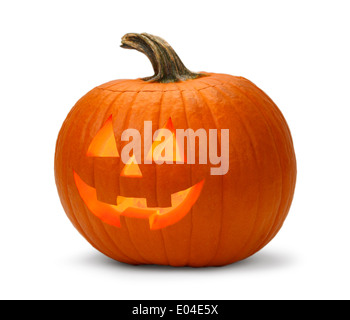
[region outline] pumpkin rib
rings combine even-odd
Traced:
[[[200,213],[199,209],[196,210],[196,208],[192,206],[191,211],[191,232],[190,237],[189,252],[187,261],[188,261],[186,265],[192,266],[197,264],[195,263],[190,263],[197,258],[193,257],[193,252],[195,252],[193,242],[194,234],[193,232],[195,223],[194,222],[194,217]],[[207,105],[204,99],[196,89],[194,86],[194,90],[188,90],[188,92],[192,92],[193,94],[196,98],[196,100],[201,100],[203,103],[203,105]],[[190,122],[190,118],[188,116],[189,108],[185,108],[184,112],[186,121],[186,125],[183,127],[190,128],[191,128]],[[194,182],[192,167],[190,167],[190,173],[191,185],[193,185],[193,180]],[[181,97],[184,101],[183,104],[188,103],[187,99],[184,97],[182,92],[186,92],[183,90],[179,92],[181,92]],[[207,112],[213,120],[214,126],[215,128],[215,121],[208,107],[207,108]],[[204,263],[200,263],[200,265],[204,265]],[[189,104],[190,107],[192,107],[192,104]],[[198,83],[201,80],[197,80]]]
[[[62,171],[58,174],[57,170],[61,171],[58,164],[60,163],[60,160],[58,156],[59,156],[61,152],[60,150],[62,147],[60,146],[61,142],[61,138],[64,133],[65,135],[65,127],[61,130],[61,134],[59,137],[56,145],[55,156],[55,166],[56,168],[55,173],[55,177],[56,183],[59,189],[61,188],[65,189],[65,195],[69,194],[68,193],[68,188],[67,184],[59,183],[58,181],[59,177],[57,176],[62,176]],[[73,214],[71,214],[72,210],[70,202],[70,200],[67,201],[68,196],[64,196],[64,199],[61,199],[63,206],[67,205],[69,214],[67,214],[68,219],[72,222],[73,226],[79,231],[90,244],[92,244],[92,242],[86,234],[76,218]],[[71,113],[73,110],[72,108]]]
[[[137,247],[133,240],[132,239],[129,228],[127,218],[124,219],[125,222],[125,226],[129,240],[130,244],[131,244],[135,251],[139,256],[136,260],[138,261],[138,263],[146,264],[150,264],[150,262],[145,258],[141,254],[137,248]],[[122,126],[124,130],[128,123],[128,119],[130,118],[130,112],[132,109],[133,104],[135,101],[139,93],[140,92],[135,92],[133,99],[128,108],[127,114],[124,120],[124,122]],[[118,180],[119,186],[119,191],[120,189],[120,180]],[[121,161],[119,165],[123,165]]]
[[[129,242],[134,250],[136,255],[141,256],[138,258],[139,264],[151,264],[149,257],[148,258],[149,253],[145,253],[140,246],[136,239],[131,236],[134,234],[136,229],[136,236],[137,234],[138,226],[134,226],[134,221],[126,217],[122,217],[124,223],[121,229],[116,230],[116,235],[120,235],[122,241],[125,241],[125,237],[129,238]],[[124,119],[122,123],[120,129],[119,127],[120,132],[117,132],[117,135],[120,136],[122,131],[127,127],[132,115],[132,111],[136,109],[137,103],[135,103],[139,96],[138,95],[141,91],[137,93],[136,92],[132,92],[133,95],[132,101],[128,101],[128,104],[124,103],[118,110],[124,113],[123,110],[125,110]],[[121,140],[116,142],[120,146],[122,142]],[[124,226],[125,226],[127,234],[123,234],[124,232]],[[119,166],[124,166],[124,164],[120,161]],[[127,109],[126,106],[128,105],[130,106]],[[121,171],[122,167],[118,170]],[[119,183],[121,182],[119,179]],[[121,189],[121,187],[118,188]]]
[[[90,135],[87,129],[85,128],[89,128],[91,127],[91,123],[92,121],[96,122],[95,116],[100,113],[99,107],[95,106],[94,112],[93,113],[89,115],[89,119],[85,125],[84,129],[82,132],[83,137],[83,141],[87,141],[87,135]],[[95,220],[100,223],[100,227],[99,228],[103,233],[106,237],[107,234],[107,239],[110,239],[110,243],[114,244],[113,243],[113,240],[109,237],[104,225],[102,221],[98,220]],[[91,222],[91,214],[85,204],[84,203],[85,214],[87,217],[92,227],[95,224]],[[106,118],[106,114],[105,113],[102,117],[98,117],[103,120],[101,120],[99,125],[100,127],[103,123],[105,118]],[[94,170],[94,166],[92,171],[93,179],[94,181],[94,176],[93,172]],[[125,256],[131,260],[132,260],[131,258],[126,255]],[[104,105],[104,104],[100,102],[99,105]],[[113,254],[114,254],[114,250],[111,250]],[[81,158],[84,156],[82,155],[79,157]],[[119,248],[116,245],[117,249]],[[110,250],[109,247],[108,250]],[[118,97],[120,96],[119,94]]]
[[[164,249],[165,257],[168,265],[169,263],[170,265],[170,261],[167,253],[167,249],[164,236],[164,232],[162,228],[160,231],[160,233]],[[158,119],[158,129],[161,128],[160,119],[161,117],[162,105],[164,98],[164,91],[162,91],[162,93],[159,106]],[[156,165],[155,170],[155,194],[157,206],[159,205],[158,198],[158,190],[157,188],[158,182],[157,180],[159,176],[157,173],[157,169],[158,167]]]
[[[107,228],[107,226],[103,221],[99,220],[98,220],[104,232],[105,236],[110,240],[111,245],[112,243],[112,247],[114,247],[124,255],[130,260],[134,261],[134,264],[138,264],[138,260],[135,259],[130,257],[122,250],[118,244],[114,239],[110,233]],[[119,99],[122,95],[122,93],[119,93],[113,100],[106,109],[102,118],[103,120],[100,125],[99,127],[103,126],[102,125],[106,120],[112,113],[112,109],[115,108],[115,104]],[[87,214],[90,214],[90,211],[88,209]],[[95,168],[96,167],[93,167],[93,172]],[[95,173],[94,175],[94,180],[95,178]]]
[[[116,256],[118,255],[114,255],[114,253],[107,248],[102,246],[100,246],[94,241],[90,240],[90,237],[87,236],[87,232],[86,234],[85,231],[81,232],[81,233],[88,242],[96,249],[104,253],[108,256],[111,257]],[[69,196],[67,199],[68,203],[67,204],[70,210],[70,211],[74,212],[72,205],[72,201]],[[131,261],[133,260],[129,260],[122,258],[121,261]],[[66,191],[68,194],[68,184],[67,187]],[[78,222],[77,222],[80,227],[84,230]],[[75,219],[77,220],[76,217]],[[75,215],[74,216],[75,218]]]
[[[61,144],[64,144],[66,137],[70,131],[71,128],[69,120],[77,113],[80,111],[76,104],[71,110],[64,121],[63,125],[58,138],[56,146],[56,171],[55,171],[57,179],[59,175],[63,177],[63,170],[66,174],[66,179],[63,180],[68,181],[68,170],[62,167],[60,167],[61,159],[58,159],[58,154],[62,158],[67,155],[60,151],[63,147]],[[70,203],[66,203],[69,207],[69,212],[68,217],[72,222],[75,227],[84,235],[86,234],[74,214],[74,210],[72,210]],[[65,202],[69,201],[70,202],[67,183],[63,183],[59,184],[65,189]],[[89,92],[81,98],[80,98],[78,102],[83,101],[84,97],[85,98],[94,91],[92,90]],[[57,169],[59,171],[57,174]],[[86,239],[90,242],[88,238]]]
[[[259,250],[261,249],[269,243],[277,234],[283,225],[284,222],[288,214],[292,203],[291,201],[293,198],[293,191],[291,196],[289,193],[288,198],[290,200],[286,201],[285,211],[284,209],[277,221],[276,219],[276,223],[271,229],[272,232],[270,232],[264,241],[258,248],[257,250]],[[291,187],[290,190],[294,189],[293,179],[291,179],[290,183]]]
[[[268,111],[270,111],[273,116],[276,120],[277,127],[279,127],[281,131],[282,135],[287,143],[285,145],[291,153],[294,153],[293,144],[293,142],[290,130],[286,121],[281,111],[280,110],[274,102],[263,90],[258,87],[252,82],[247,79],[243,78],[244,81],[249,85],[260,92],[260,94],[266,98],[270,103],[271,108],[272,107],[271,111],[269,108],[264,108]]]
[[[254,220],[253,224],[251,228],[250,234],[247,238],[244,245],[238,250],[236,250],[234,257],[234,258],[229,259],[233,261],[237,261],[237,256],[238,258],[240,254],[245,248],[251,238],[251,235],[254,234],[254,230],[255,230],[260,210],[261,210],[261,189],[262,191],[261,182],[261,175],[259,174],[259,179],[258,187],[259,191],[257,194],[256,205],[256,209],[254,217]],[[237,118],[241,124],[245,131],[250,142],[249,144],[250,144],[254,161],[257,168],[259,169],[256,171],[260,173],[260,167],[258,163],[257,156],[254,146],[252,142],[253,141],[252,136],[253,136],[243,120],[237,111],[233,108]],[[220,83],[216,88],[222,95],[227,97],[230,99],[232,98],[225,92],[219,89],[219,85],[224,85]],[[220,247],[219,245],[218,250]]]
[[[221,202],[220,229],[217,246],[216,250],[212,258],[211,258],[206,266],[212,266],[214,262],[217,257],[222,239],[223,227],[222,229],[224,203],[224,179],[222,175],[221,178]],[[209,106],[209,104],[202,94],[198,92],[199,94],[202,98],[205,103],[215,125],[215,128],[218,128],[217,122],[211,109]],[[220,151],[221,149],[221,142],[218,137],[218,144],[220,147]],[[215,89],[219,84],[211,86]],[[206,83],[203,78],[200,78],[202,82]]]
[[[109,241],[109,245],[107,248],[109,252],[110,249],[114,255],[114,250],[109,248],[111,247],[109,246],[114,247],[129,259],[129,260],[134,261],[133,263],[137,262],[138,261],[134,259],[125,254],[113,240],[113,238],[111,237],[106,229],[106,227],[103,223],[103,222],[99,220],[95,220],[91,215],[90,211],[86,208],[85,204],[84,203],[85,213],[91,225],[91,227],[95,226],[96,227],[102,232],[105,238],[106,239],[111,241]],[[96,121],[96,119],[95,115],[100,113],[99,107],[98,106],[97,108],[95,104],[94,109],[94,113],[90,114],[90,119],[84,128],[83,132],[81,133],[85,135],[84,140],[85,142],[86,140],[86,134],[87,129],[85,128],[91,128],[91,121]],[[100,122],[100,127],[104,122],[105,118],[107,118],[107,112],[106,110],[104,116],[100,117],[99,116]],[[113,104],[122,94],[119,94],[110,105],[110,109],[111,108]],[[92,221],[99,221],[96,223],[90,221]],[[102,103],[100,103],[100,105],[105,105]],[[82,155],[79,157],[81,158],[84,156]],[[95,231],[94,229],[94,233],[96,233]]]
[[[175,224],[163,229],[164,239],[169,257],[169,264],[173,266],[184,266],[189,265],[188,260],[189,246],[191,234],[191,210],[189,210],[175,226]],[[186,97],[182,97],[180,90],[173,92],[164,92],[164,98],[160,115],[160,127],[164,126],[164,121],[167,121],[171,117],[175,128],[187,128],[186,122],[186,116],[183,104],[189,101],[182,101]],[[158,195],[162,197],[169,192],[163,189],[166,188],[167,182],[166,170],[164,168],[156,166],[157,170],[157,178],[159,176],[156,182],[161,184],[161,187],[157,187]],[[190,187],[190,167],[187,167],[186,173],[180,169],[180,165],[175,171],[182,176],[178,178],[182,181],[185,181]],[[178,238],[181,243],[174,242],[174,238]],[[175,87],[178,84],[171,84]],[[177,184],[176,179],[173,183]],[[178,228],[181,224],[183,227]],[[178,190],[179,192],[182,188]]]
[[[265,246],[267,243],[271,241],[278,232],[282,226],[286,217],[288,214],[293,198],[296,178],[296,174],[292,174],[296,169],[296,165],[294,152],[293,147],[293,143],[289,128],[282,114],[271,98],[267,96],[264,92],[253,83],[251,81],[247,80],[249,84],[253,85],[253,87],[258,89],[260,93],[267,97],[273,107],[271,111],[272,116],[276,123],[276,128],[281,132],[282,140],[284,140],[284,145],[286,146],[290,145],[292,147],[287,149],[293,156],[293,164],[290,165],[295,169],[290,171],[290,175],[289,173],[290,178],[289,189],[294,191],[289,193],[284,210],[281,213],[279,219],[277,219],[271,229],[266,238],[261,245],[258,250]],[[281,117],[284,122],[284,131],[281,126],[281,122],[279,118],[278,120],[277,113]],[[287,130],[286,134],[283,133]],[[265,109],[269,111],[266,107]]]
[[[281,193],[279,207],[274,219],[274,221],[264,239],[258,247],[256,251],[248,253],[251,255],[261,248],[263,248],[266,244],[272,240],[274,236],[270,238],[270,234],[277,234],[277,232],[275,233],[276,229],[276,223],[282,218],[280,217],[285,217],[284,213],[286,204],[288,208],[290,193],[287,200],[282,206],[282,201],[284,192],[283,171],[282,165],[281,162],[281,157],[279,153],[278,151],[279,163],[280,161],[281,175]],[[276,148],[277,148],[276,140],[275,139],[273,134],[273,138]],[[257,108],[260,113],[262,113],[261,109]],[[251,98],[249,98],[247,93],[244,94],[251,100]],[[285,140],[284,135],[282,135],[282,139]],[[271,126],[270,129],[271,131]]]
[[[251,85],[256,89],[269,100],[276,114],[275,116],[278,115],[282,120],[284,124],[284,126],[288,134],[284,136],[287,137],[291,146],[293,146],[293,142],[290,130],[286,120],[284,116],[281,111],[274,102],[263,90],[258,87],[252,82],[249,80],[244,78],[245,82],[246,82]],[[293,152],[293,148],[291,148],[292,153]],[[281,121],[277,121],[278,124]]]
[[[290,173],[292,177],[291,181],[292,185],[292,188],[295,189],[297,175],[296,174],[297,167],[294,148],[294,145],[289,127],[281,111],[268,95],[267,95],[259,88],[253,83],[249,80],[245,79],[248,83],[250,83],[255,87],[263,94],[264,94],[271,103],[274,108],[276,121],[279,125],[281,123],[280,122],[277,116],[277,115],[281,118],[284,123],[284,127],[287,132],[287,134],[283,136],[288,139],[290,148],[290,152],[293,156],[293,161],[292,165],[294,168],[294,174]],[[294,191],[293,193],[289,195],[289,202],[290,202],[287,209],[286,210],[285,217],[288,213],[294,196]],[[283,224],[284,220],[285,219],[281,219],[281,221],[279,225],[279,230]],[[276,233],[277,234],[278,230]]]
[[[193,208],[191,208],[189,212],[186,214],[190,214],[191,227],[190,232],[190,241],[188,253],[186,261],[186,265],[188,265],[191,258],[192,239],[193,221]],[[185,101],[181,90],[179,91],[181,98],[184,112],[187,125],[186,127],[189,128],[189,122],[186,110]],[[191,187],[193,185],[192,172],[192,168],[190,165],[190,183]],[[176,86],[178,87],[177,83]]]
[[[293,144],[291,138],[290,132],[287,123],[283,117],[285,129],[288,129],[286,133],[281,126],[281,123],[276,115],[277,111],[279,110],[272,100],[260,89],[253,83],[248,80],[246,80],[249,84],[253,85],[254,88],[258,88],[260,93],[267,97],[274,109],[265,108],[266,110],[271,112],[272,116],[275,120],[276,124],[276,128],[280,133],[281,136],[285,143],[283,145],[288,147],[289,143],[292,147],[285,150],[294,154],[293,149]],[[265,246],[267,243],[271,241],[278,232],[282,225],[289,211],[293,197],[294,192],[289,192],[288,197],[284,205],[284,209],[276,218],[275,222],[271,228],[265,239],[261,245],[258,250]],[[293,190],[295,186],[295,179],[296,175],[293,174],[293,170],[290,169],[288,190]],[[292,157],[295,159],[295,156]]]
[[[225,83],[231,84],[231,83],[234,78],[237,82],[237,77],[233,77],[228,75],[224,75],[226,79],[226,77],[230,77],[230,80],[232,81],[227,81],[224,83],[221,82],[222,86],[226,87],[225,86]],[[290,210],[286,209],[286,214],[284,214],[281,218],[283,224],[284,219],[288,213],[288,211]],[[256,87],[252,82],[242,77],[239,77],[239,78],[248,82],[249,83],[251,83]],[[270,97],[269,100],[277,109],[278,109],[271,99]],[[260,89],[259,88],[259,92],[263,93],[265,97],[266,96],[268,96]],[[233,88],[237,87],[237,85],[231,85]],[[277,234],[278,230],[274,233]],[[282,134],[282,136],[286,136],[284,135]],[[220,80],[215,79],[218,81]],[[278,156],[280,156],[279,153]],[[241,89],[240,91],[242,91]],[[245,93],[244,95],[246,95]],[[260,112],[261,114],[261,111]],[[281,194],[282,196],[282,193]],[[289,206],[290,208],[290,205]]]
[[[208,259],[209,261],[207,265],[208,266],[210,266],[216,258],[220,245],[220,240],[222,237],[222,228],[224,201],[224,188],[223,177],[221,174],[221,209],[220,220],[219,225],[220,223],[220,228],[217,246],[216,250],[215,250],[212,258]],[[198,95],[202,98],[202,100],[206,106],[210,114],[216,129],[218,128],[218,126],[217,122],[207,100],[204,96],[200,91],[198,91]],[[218,146],[221,151],[221,142],[219,138],[218,139]],[[202,82],[204,82],[203,79]]]
[[[125,216],[124,221],[128,222],[129,234],[133,236],[132,240],[138,251],[147,262],[142,264],[152,264],[150,263],[165,264],[163,260],[166,260],[166,254],[164,246],[162,244],[162,233],[158,230],[153,230],[149,232],[143,242],[139,240],[143,238],[138,238],[138,233],[143,232],[143,228],[147,226],[149,228],[148,220],[144,225],[144,227],[139,226],[137,220],[130,219]],[[141,110],[147,106],[147,101],[146,96],[140,94],[140,101],[144,101],[141,104],[137,101],[132,104],[132,109],[125,110],[124,117],[126,112],[127,113],[132,116],[128,117],[128,122],[141,131],[142,131],[144,118],[134,115],[140,113]],[[159,115],[160,98],[162,94],[160,94],[150,107],[153,111],[151,118],[156,127],[157,121],[156,119]],[[117,135],[121,134],[122,130],[127,126],[126,120]],[[154,181],[155,177],[153,174],[152,179],[152,191],[155,186]],[[123,226],[119,231],[123,233]],[[119,163],[122,167],[125,164]],[[145,190],[144,186],[140,187]],[[147,116],[147,120],[151,120]]]
[[[90,239],[87,232],[85,232],[85,228],[78,222],[78,220],[75,215],[75,211],[73,208],[71,197],[69,195],[68,186],[67,182],[65,185],[67,197],[68,204],[71,214],[77,222],[83,232],[82,234],[88,241],[91,245],[99,251],[105,252],[108,256],[116,256],[113,251],[109,250],[109,248],[101,242],[99,245],[98,242],[100,242],[95,240],[97,239]],[[69,181],[69,177],[70,171],[66,169],[66,181]],[[128,259],[122,258],[123,261],[130,261],[132,260]],[[90,220],[88,216],[88,221],[89,219],[91,227],[92,229],[92,225]],[[72,129],[72,126],[69,122],[69,124]],[[66,135],[68,135],[68,132],[66,132]],[[86,204],[83,204],[83,208],[84,206]],[[79,111],[78,109],[77,112]],[[86,210],[85,213],[86,215]]]
[[[96,220],[100,224],[99,228],[103,233],[106,238],[110,240],[109,243],[111,246],[115,248],[114,250],[109,248],[109,244],[107,247],[108,251],[112,251],[112,255],[116,256],[115,249],[128,259],[130,261],[135,262],[137,261],[133,259],[123,252],[119,247],[113,240],[113,239],[109,234],[103,222],[97,219]],[[95,109],[94,113],[90,114],[89,120],[87,122],[84,128],[91,127],[91,122],[96,120],[95,116],[100,113],[99,107],[95,106],[94,105]],[[103,124],[104,120],[108,117],[107,114],[112,107],[112,106],[115,102],[121,95],[120,93],[113,101],[107,109],[102,117],[100,117],[101,121],[101,125]],[[85,214],[87,217],[92,227],[94,224],[91,219],[91,214],[89,210],[87,208],[85,204],[84,203]],[[83,141],[87,141],[86,136],[86,135],[90,135],[89,134],[85,128],[82,132],[82,135],[84,135],[84,137]],[[99,105],[103,105],[105,104],[100,101]]]
[[[83,231],[83,235],[86,235],[86,238],[89,242],[94,247],[100,251],[106,252],[104,251],[110,252],[109,255],[113,254],[113,252],[108,249],[108,247],[104,246],[102,241],[98,241],[91,239],[90,241],[90,237],[89,237],[87,232],[85,232],[85,228],[79,223],[77,222],[80,227]],[[78,220],[75,215],[75,211],[73,208],[72,201],[69,195],[68,185],[69,184],[65,183],[66,194],[67,196],[66,198],[68,202],[68,204],[70,208],[71,216],[73,216],[76,221],[78,221]],[[69,136],[69,134],[73,129],[74,126],[70,123],[68,119],[66,124],[70,127],[66,129],[66,136]],[[69,175],[71,174],[69,170],[66,170],[66,181],[69,181]],[[78,109],[74,109],[78,114],[84,112]],[[90,228],[92,228],[92,225],[90,220],[89,217],[87,217],[90,222]],[[69,152],[65,151],[67,152],[67,157],[69,156]],[[73,117],[73,113],[72,112],[71,117]],[[99,245],[98,242],[102,242]],[[89,92],[92,93],[92,91]],[[84,133],[83,131],[82,134]]]
[[[262,210],[258,209],[256,218],[253,227],[252,232],[253,234],[256,227],[259,214],[261,211]],[[244,245],[236,255],[236,257],[239,257],[239,252],[244,250],[248,245],[249,241],[252,237],[250,236],[248,239],[247,243]],[[274,143],[276,154],[276,160],[278,157],[278,161],[280,165],[279,154],[277,148],[277,147]],[[264,118],[263,119],[264,123],[270,134],[272,137],[272,134]],[[244,98],[248,98],[252,103],[251,99],[244,94],[241,90],[238,90]],[[218,86],[218,90],[222,92],[224,95],[229,96],[226,92],[222,91]],[[271,215],[272,217],[272,220],[275,215],[272,211]],[[244,123],[243,119],[239,116],[240,119],[242,123]],[[226,88],[225,84],[222,84],[222,87]],[[239,259],[235,258],[234,261],[240,260],[240,257]],[[257,156],[255,152],[255,159],[257,159]],[[256,107],[255,104],[251,104],[255,107]],[[251,137],[251,134],[248,134],[249,137]],[[258,163],[257,160],[254,162]],[[247,129],[246,125],[245,128]],[[246,256],[246,254],[243,255]],[[249,132],[248,130],[247,133]],[[261,188],[259,189],[262,190]],[[261,186],[261,182],[260,185]]]
[[[279,164],[281,180],[280,190],[281,188],[281,190],[278,203],[279,201],[277,212],[273,213],[274,217],[273,219],[274,221],[275,222],[278,217],[280,214],[281,207],[283,195],[284,188],[283,187],[284,183],[283,182],[283,170],[281,162],[281,158],[278,150],[276,141],[270,125],[266,117],[261,110],[256,104],[256,101],[254,101],[248,96],[246,92],[245,92],[237,85],[232,85],[232,87],[234,87],[246,97],[246,98],[252,102],[252,106],[256,107],[255,108],[261,115],[267,128],[274,143],[274,149],[275,149]],[[273,223],[269,231],[273,228],[274,224]],[[254,253],[249,252],[249,256]],[[229,82],[227,84],[231,85]],[[251,250],[254,251],[255,249]]]
[[[162,259],[166,262],[162,262],[159,264],[166,265],[172,265],[170,257],[171,255],[172,249],[169,247],[167,239],[167,228],[161,229],[151,231],[151,233],[158,234],[159,236],[156,242],[162,252],[163,257]],[[164,103],[166,90],[158,91],[158,95],[160,92],[159,102],[157,103],[157,107],[154,111],[154,115],[151,120],[156,124],[155,130],[161,129],[163,127],[164,123],[161,122],[162,116],[163,111],[164,113]],[[162,188],[160,187],[161,183],[161,174],[159,174],[159,169],[158,165],[154,165],[154,176],[152,181],[154,181],[153,185],[154,191],[154,204],[159,207],[160,206],[162,194],[161,193]],[[147,90],[142,92],[148,92]]]
[[[284,141],[283,146],[286,146],[287,148],[286,152],[289,153],[289,156],[292,162],[289,166],[289,182],[287,190],[289,190],[288,196],[285,202],[285,207],[271,230],[270,234],[258,249],[259,250],[272,240],[278,232],[282,226],[287,216],[293,200],[296,178],[296,166],[295,155],[293,147],[293,143],[292,139],[288,125],[283,116],[281,112],[272,100],[260,89],[253,83],[246,79],[245,80],[249,83],[255,88],[259,89],[260,93],[267,97],[273,108],[274,109],[264,108],[268,111],[270,111],[276,123],[276,127],[280,132],[281,137]]]
[[[70,197],[68,195],[68,184],[64,184],[63,189],[64,187],[65,194],[67,194],[67,195],[64,200],[65,200],[65,204],[68,208],[68,212],[72,213],[68,216],[68,217],[70,221],[71,221],[73,225],[80,233],[93,247],[99,251],[104,251],[102,247],[97,246],[94,241],[90,238],[75,216]],[[68,169],[67,172],[67,178],[65,179],[68,179]]]
[[[224,212],[223,214],[224,202],[224,179],[222,175],[221,177],[221,204],[220,225],[220,230],[216,250],[213,256],[209,261],[207,265],[208,266],[212,265],[216,259],[219,251],[220,245],[221,241],[222,243],[222,239],[223,227],[222,229],[223,218]],[[201,95],[204,99],[206,105],[210,113],[215,125],[215,128],[218,128],[218,125],[213,113],[210,107],[209,108],[209,104],[202,94]],[[218,145],[221,151],[221,142],[218,136]],[[219,85],[214,85],[213,88],[215,88]]]
[[[132,239],[129,228],[127,218],[125,218],[125,224],[127,232],[130,242],[133,246],[136,252],[137,252],[144,262],[143,263],[149,264],[153,264],[141,254],[138,249],[137,246]],[[131,115],[131,111],[133,107],[133,105],[137,98],[140,92],[136,92],[131,103],[130,104],[127,113],[125,120],[124,118],[123,130],[128,127],[128,123]],[[119,190],[120,188],[120,180],[118,180],[119,182]],[[147,85],[146,83],[145,86]],[[122,161],[120,164],[121,165]]]

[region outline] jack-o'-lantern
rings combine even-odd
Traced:
[[[155,71],[155,76],[141,79],[112,81],[94,88],[77,102],[65,120],[58,136],[55,157],[55,177],[59,195],[66,213],[73,224],[92,246],[111,258],[130,264],[152,264],[201,267],[226,265],[250,256],[265,246],[279,231],[288,213],[293,197],[296,178],[296,162],[292,140],[288,126],[280,111],[268,96],[251,82],[241,77],[203,72],[195,73],[188,70],[171,47],[161,38],[147,34],[126,34],[122,40],[122,47],[137,50],[147,55]]]

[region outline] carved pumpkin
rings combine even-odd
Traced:
[[[93,247],[112,258],[130,264],[152,264],[201,267],[226,265],[248,257],[258,251],[274,238],[284,222],[292,201],[296,179],[296,162],[292,140],[287,124],[279,109],[268,96],[251,82],[243,78],[224,74],[206,73],[193,73],[186,68],[171,47],[161,38],[147,34],[126,34],[122,40],[122,47],[137,50],[148,55],[156,75],[144,79],[112,81],[94,88],[78,101],[65,120],[58,136],[55,157],[55,177],[59,195],[66,214],[77,229]],[[187,149],[187,153],[180,152],[177,129],[210,132],[216,128],[219,135],[204,147],[206,157],[213,154],[210,143],[214,141],[218,143],[218,154],[225,151],[222,142],[224,131],[228,133],[228,163],[227,172],[213,175],[211,170],[219,163],[203,161],[196,147]],[[139,154],[125,150],[127,143],[132,139],[124,134],[129,127],[139,131],[142,144]],[[157,139],[161,130],[172,133],[167,138]],[[168,144],[173,152],[168,158],[164,152]]]

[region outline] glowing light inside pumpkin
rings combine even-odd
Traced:
[[[94,157],[119,157],[119,154],[116,145],[113,128],[112,119],[112,114],[108,119],[104,125],[97,133],[90,144],[87,152],[87,156]]]
[[[106,223],[120,228],[120,216],[122,216],[144,219],[149,219],[150,229],[153,230],[164,228],[177,222],[183,218],[190,210],[199,197],[204,184],[204,180],[185,190],[172,194],[172,207],[159,207],[151,208],[147,207],[147,202],[145,198],[117,197],[117,205],[114,205],[102,202],[97,199],[97,194],[96,189],[86,184],[75,171],[73,173],[75,182],[79,193],[82,199],[90,211],[96,216]]]
[[[151,150],[147,153],[146,159],[150,161],[152,160],[156,162],[176,163],[185,163],[185,158],[184,154],[182,154],[180,150],[179,145],[176,139],[176,131],[173,125],[171,118],[169,118],[165,126],[157,131],[158,134],[154,137],[154,141]],[[169,136],[169,130],[172,133]]]
[[[141,178],[142,176],[142,174],[138,164],[134,155],[133,155],[128,161],[125,165],[121,173],[121,177],[122,176],[133,178]]]
[[[179,221],[189,212],[199,196],[203,187],[204,180],[189,188],[178,192],[171,195],[171,207],[148,207],[146,198],[138,198],[118,196],[116,200],[116,205],[102,202],[97,199],[97,190],[85,183],[75,171],[73,171],[74,179],[79,193],[87,208],[96,216],[106,223],[120,228],[120,216],[123,216],[142,219],[148,219],[151,230],[161,229]],[[185,157],[181,154],[180,149],[176,140],[175,130],[170,117],[168,121],[162,129],[158,130],[151,149],[148,153],[147,157],[157,163],[159,161],[169,163],[185,163]],[[113,130],[112,116],[111,115],[101,129],[97,132],[90,145],[87,152],[87,156],[92,157],[119,157]],[[124,177],[135,178],[142,178],[142,173],[134,155],[133,154],[123,168],[120,175]]]
[[[117,204],[122,210],[123,211],[128,208],[131,207],[140,208],[142,209],[157,210],[157,214],[165,214],[169,212],[171,210],[177,207],[186,199],[190,192],[192,187],[189,188],[178,192],[171,195],[171,202],[172,206],[170,207],[164,207],[148,208],[147,206],[147,202],[146,198],[140,198],[126,197],[118,196],[117,199]]]

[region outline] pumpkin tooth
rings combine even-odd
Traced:
[[[162,198],[157,199],[157,203],[156,203],[152,200],[148,200],[147,198],[147,207],[151,208],[158,207],[171,207],[172,205],[172,195],[168,194],[163,196],[162,197]]]

